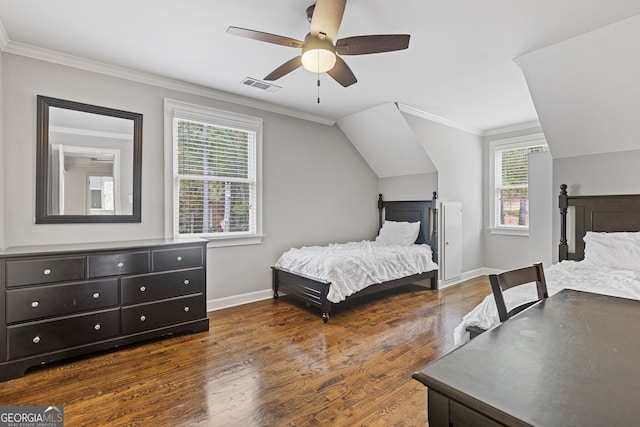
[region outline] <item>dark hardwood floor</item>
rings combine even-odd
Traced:
[[[489,280],[480,277],[439,292],[413,285],[391,293],[344,306],[336,305],[328,324],[323,323],[318,312],[282,298],[277,302],[269,300],[209,313],[210,332],[179,336],[35,369],[22,378],[0,383],[0,405],[64,405],[65,426],[129,425],[150,426],[187,426],[198,425],[225,426],[419,426],[427,424],[426,388],[411,378],[411,374],[453,349],[452,333],[462,316],[490,293]]]

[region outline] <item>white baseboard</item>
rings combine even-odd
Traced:
[[[463,272],[460,277],[455,278],[445,282],[441,280],[439,282],[439,289],[442,289],[459,284],[467,280],[486,275],[493,274],[498,274],[503,272],[502,270],[498,270],[489,268],[481,268],[473,270],[467,272]]]
[[[245,304],[269,299],[273,298],[273,291],[269,289],[267,290],[259,291],[243,294],[227,297],[209,300],[207,302],[207,311],[214,311],[232,307]]]

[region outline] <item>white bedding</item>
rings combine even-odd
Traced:
[[[274,266],[316,280],[331,283],[327,297],[329,301],[336,303],[342,301],[348,296],[370,285],[435,270],[439,267],[432,260],[432,251],[428,245],[411,245],[407,246],[387,245],[370,241],[361,241],[342,244],[331,244],[327,246],[315,246],[290,249],[283,254]]]
[[[554,294],[565,288],[634,299],[640,299],[640,271],[613,269],[585,261],[564,261],[545,269],[545,278],[549,296]],[[469,340],[469,334],[465,329],[469,326],[477,326],[484,329],[488,329],[500,323],[493,294],[490,294],[477,306],[463,318],[461,322],[454,330],[454,341],[456,346]],[[513,288],[504,292],[505,301],[508,310],[528,301],[537,299],[535,284],[532,284]]]

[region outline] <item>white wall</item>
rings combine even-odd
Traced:
[[[208,249],[208,298],[217,300],[255,292],[267,296],[271,283],[270,268],[282,251],[294,246],[373,238],[377,231],[377,177],[337,126],[329,126],[213,99],[37,60],[4,52],[2,56],[4,87],[2,102],[4,109],[3,147],[5,160],[2,172],[5,185],[0,188],[0,196],[4,191],[4,237],[6,246],[141,239],[162,237],[164,232],[163,98],[169,98],[264,118],[263,158],[264,182],[264,242],[259,245]],[[38,94],[135,112],[143,113],[142,219],[140,224],[35,224],[36,98]]]
[[[438,196],[440,201],[461,202],[463,214],[462,223],[462,265],[463,279],[467,273],[473,275],[475,271],[484,267],[483,253],[483,211],[482,166],[483,146],[481,137],[474,135],[410,114],[402,113],[408,123],[415,133],[418,139],[437,169]]]

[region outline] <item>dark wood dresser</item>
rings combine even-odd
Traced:
[[[29,367],[175,333],[208,331],[209,326],[206,310],[206,240],[159,239],[153,240],[87,244],[13,247],[0,252],[0,306],[3,310],[0,319],[0,382],[22,376]]]

